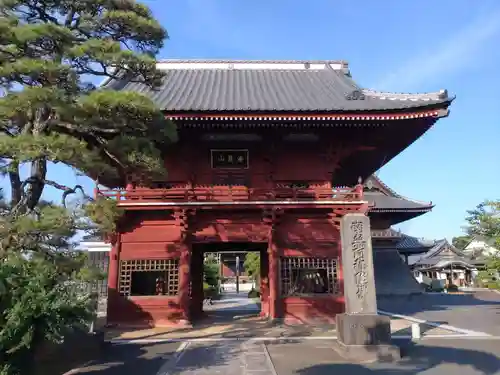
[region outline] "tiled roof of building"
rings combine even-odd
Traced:
[[[464,255],[461,251],[456,248],[445,239],[436,241],[435,246],[428,251],[428,252],[412,263],[413,266],[430,267],[437,267],[435,268],[443,267],[450,264],[457,263],[463,264],[467,266],[471,267],[476,263],[471,259]]]
[[[365,192],[364,197],[373,205],[370,209],[370,211],[385,212],[390,212],[405,211],[409,210],[419,212],[428,212],[433,208],[433,204],[427,204],[406,199],[402,197],[392,197],[383,195],[379,193]]]
[[[418,94],[392,93],[364,89],[353,81],[346,63],[342,61],[244,61],[218,60],[167,60],[158,62],[158,68],[167,72],[163,84],[159,89],[151,90],[140,82],[110,81],[103,83],[103,87],[145,93],[163,110],[173,112],[194,112],[201,111],[224,112],[314,112],[400,111],[429,107],[446,106],[453,100],[444,89],[434,93]]]
[[[402,233],[400,240],[396,246],[396,249],[402,253],[406,253],[419,252],[426,251],[434,246],[435,241],[426,240],[424,239],[411,236]]]
[[[432,210],[433,206],[432,202],[423,202],[404,197],[397,193],[384,183],[376,176],[372,175],[364,182],[365,189],[364,196],[372,205],[369,211],[376,212],[395,212],[406,211],[421,212],[423,213]]]

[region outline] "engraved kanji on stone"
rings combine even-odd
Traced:
[[[352,231],[351,247],[353,254],[353,262],[354,276],[356,287],[356,297],[361,300],[365,298],[368,288],[367,266],[365,257],[366,243],[363,239],[363,231],[364,229],[362,221],[353,221],[350,227]]]

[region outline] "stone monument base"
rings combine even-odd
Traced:
[[[395,361],[401,358],[400,348],[392,344],[391,339],[390,317],[373,314],[339,314],[336,316],[337,330],[337,341],[335,349],[339,352],[340,355],[347,359],[360,362],[389,361]]]

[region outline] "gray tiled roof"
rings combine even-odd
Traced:
[[[400,240],[396,246],[397,250],[404,253],[411,252],[418,252],[425,251],[433,247],[435,242],[418,238],[404,234],[402,234]]]
[[[459,263],[464,264],[472,267],[475,263],[473,260],[466,256],[452,245],[448,243],[447,239],[436,241],[436,242],[433,248],[432,248],[425,254],[417,260],[412,263],[412,265],[415,265],[427,267],[443,267],[449,264],[455,263]]]
[[[432,204],[428,204],[411,200],[398,196],[396,197],[383,195],[382,193],[376,192],[365,192],[364,195],[367,200],[374,206],[370,208],[370,211],[383,212],[411,211],[424,212],[430,211],[433,207]]]
[[[435,93],[421,94],[398,94],[364,90],[351,79],[346,63],[335,61],[253,61],[167,60],[158,62],[158,67],[166,72],[163,85],[154,92],[141,83],[111,81],[104,83],[102,87],[139,92],[151,97],[162,110],[174,112],[190,111],[241,112],[277,111],[304,112],[380,111],[410,109],[450,103],[452,99],[445,89]]]
[[[441,258],[457,256],[462,257],[465,255],[462,252],[452,245],[445,239],[441,239],[436,242],[433,248],[428,251],[424,256],[424,258],[433,258],[437,257]]]
[[[378,176],[374,174],[367,178],[364,183],[364,194],[367,200],[373,205],[370,210],[373,212],[397,212],[404,211],[421,212],[423,213],[431,210],[433,207],[432,203],[418,201],[404,197],[396,192],[383,182]]]

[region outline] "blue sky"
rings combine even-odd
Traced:
[[[159,58],[293,59],[343,59],[349,62],[353,77],[362,87],[399,92],[417,92],[434,91],[445,88],[457,96],[448,119],[439,120],[436,126],[382,169],[379,175],[388,185],[401,194],[418,200],[431,201],[437,205],[432,212],[401,225],[401,229],[412,235],[435,239],[460,235],[466,211],[485,199],[499,198],[500,174],[500,73],[500,0],[426,0],[412,1],[390,0],[353,0],[349,1],[323,0],[298,1],[294,0],[145,0],[171,36]],[[69,184],[82,183],[91,191],[92,182],[58,165],[49,171],[49,177]],[[56,193],[47,188],[46,197],[56,199]]]

